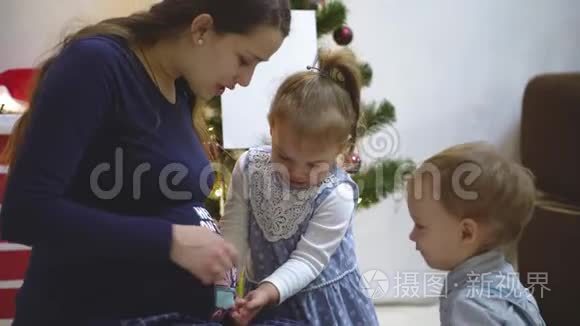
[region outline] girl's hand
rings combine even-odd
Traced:
[[[279,303],[279,293],[276,287],[272,284],[268,282],[265,282],[256,289],[248,293],[245,298],[236,300],[236,304],[233,312],[232,317],[238,324],[243,326],[248,325],[265,306]]]
[[[213,284],[226,278],[227,274],[237,262],[237,252],[234,247],[217,234],[205,228],[199,226],[173,225],[173,235],[171,247],[170,257],[172,261],[192,274],[202,281],[203,284],[208,285]]]

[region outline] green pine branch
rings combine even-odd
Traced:
[[[359,196],[360,200],[358,208],[368,208],[386,198],[391,194],[402,189],[404,185],[405,178],[415,167],[414,163],[409,160],[384,160],[352,176],[353,179],[357,184],[359,188]]]
[[[371,135],[381,130],[385,124],[390,124],[394,123],[396,119],[394,106],[387,100],[383,100],[378,106],[375,102],[368,104],[363,105],[362,114],[362,123],[359,133],[358,137],[360,138]]]
[[[318,37],[334,32],[335,30],[344,25],[346,21],[347,11],[346,7],[342,2],[338,1],[331,1],[317,11],[317,15],[316,19],[317,23],[317,31]]]
[[[368,63],[362,63],[358,65],[361,73],[363,82],[362,83],[364,88],[365,87],[371,86],[370,85],[372,81],[373,73],[372,69]]]
[[[291,3],[291,8],[297,10],[316,9],[315,4],[311,3],[313,2],[309,0],[292,0]]]

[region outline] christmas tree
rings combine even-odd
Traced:
[[[413,168],[413,162],[401,159],[384,158],[387,153],[377,153],[379,146],[374,151],[371,143],[370,150],[374,153],[368,153],[368,146],[358,146],[362,153],[355,152],[346,154],[343,159],[342,166],[351,176],[358,185],[360,191],[359,208],[367,208],[379,202],[398,189],[405,174]],[[218,98],[206,107],[206,117],[210,138],[217,146],[211,150],[214,154],[212,160],[216,169],[216,183],[206,203],[208,210],[217,218],[221,217],[223,206],[232,169],[238,157],[245,150],[226,150],[221,146],[222,140],[221,106]],[[292,0],[292,9],[299,10],[316,10],[316,16],[317,32],[319,40],[330,34],[338,46],[349,46],[354,36],[353,31],[346,25],[347,17],[347,9],[343,3],[337,0],[332,1]],[[382,147],[395,146],[398,141],[396,134],[391,127],[395,121],[395,108],[388,100],[384,100],[379,103],[373,102],[364,103],[364,99],[362,105],[361,124],[358,131],[359,143],[367,138],[382,134],[388,137],[379,137],[377,141],[383,143]],[[360,60],[360,67],[363,78],[363,87],[367,87],[371,84],[373,72],[369,64]],[[373,161],[363,167],[360,154],[364,157],[369,156]]]

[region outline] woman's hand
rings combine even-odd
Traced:
[[[237,325],[243,326],[248,325],[265,306],[279,303],[279,293],[276,287],[272,283],[264,282],[256,289],[248,293],[245,298],[236,300],[236,304],[232,316]]]
[[[237,261],[237,252],[234,247],[217,234],[205,228],[199,226],[179,225],[173,225],[173,233],[170,256],[171,260],[179,266],[183,268],[201,280],[203,284],[209,285],[224,279],[227,272],[235,266]]]

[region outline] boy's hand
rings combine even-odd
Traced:
[[[240,325],[244,326],[249,324],[261,310],[265,306],[279,303],[279,294],[277,288],[272,284],[268,282],[265,282],[256,289],[248,293],[245,298],[236,300],[235,307],[231,317]]]

